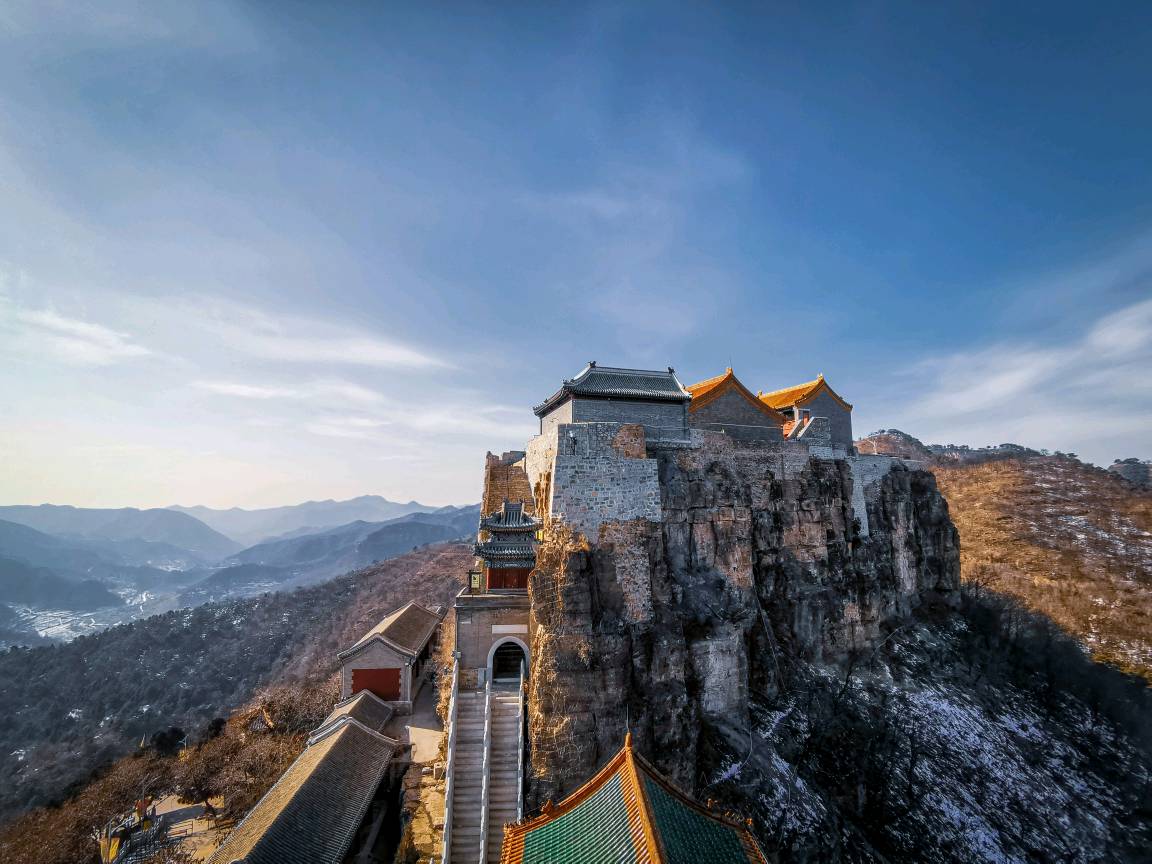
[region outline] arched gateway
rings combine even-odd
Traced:
[[[527,646],[520,639],[513,637],[506,637],[493,644],[490,650],[487,665],[489,679],[495,682],[518,681],[521,677],[522,669],[526,671],[528,664],[529,652]]]

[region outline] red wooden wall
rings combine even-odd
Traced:
[[[487,571],[487,589],[526,589],[528,584],[528,577],[530,570],[526,568],[503,568],[489,567]]]
[[[356,669],[352,670],[352,694],[366,689],[382,699],[392,701],[400,699],[400,669]]]

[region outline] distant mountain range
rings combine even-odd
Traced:
[[[412,501],[405,503],[394,502],[377,495],[366,495],[347,500],[310,501],[295,505],[249,510],[239,508],[215,509],[202,506],[185,507],[172,505],[169,510],[191,516],[218,532],[246,546],[250,546],[269,539],[305,529],[310,533],[355,522],[382,522],[418,512],[449,512],[458,508],[435,508]]]
[[[137,543],[141,541],[161,544],[195,554],[208,561],[218,560],[241,549],[242,544],[217,531],[198,519],[174,510],[159,508],[141,510],[135,508],[103,509],[43,504],[38,506],[24,505],[0,506],[0,520],[21,524],[51,535],[102,541]]]
[[[42,581],[50,573],[53,578],[33,592],[40,597],[36,600],[15,600],[0,587],[0,602],[27,602],[33,605],[53,605],[54,595],[44,587],[49,584],[66,586],[87,582],[137,588],[160,588],[180,580],[178,574],[204,566],[194,553],[164,544],[127,540],[117,541],[52,535],[21,524],[0,520],[0,559],[24,564],[36,571]],[[147,549],[159,550],[162,566],[157,566],[145,560]],[[89,604],[73,605],[64,602],[59,608],[96,608]],[[174,558],[185,566],[173,566]],[[112,599],[117,603],[122,602],[112,594]],[[15,566],[9,566],[9,572],[15,572]]]
[[[294,587],[309,584],[401,555],[425,545],[466,538],[474,535],[479,517],[479,504],[467,507],[446,508],[433,512],[418,512],[382,522],[356,521],[332,528],[306,533],[302,530],[245,549],[223,562],[224,568],[188,588],[181,597],[182,605],[194,605],[223,597],[238,596],[273,587]]]
[[[96,580],[71,581],[46,568],[36,567],[18,560],[0,557],[0,595],[10,604],[24,604],[34,606],[54,606],[58,608],[72,610],[85,610],[122,604],[121,598],[107,589],[103,583]]]
[[[41,636],[68,639],[143,616],[218,600],[307,585],[435,543],[470,537],[476,530],[479,506],[430,508],[412,501],[403,505],[374,495],[345,501],[325,501],[258,511],[195,509],[94,509],[52,505],[0,507],[0,650],[11,644],[33,644]],[[241,538],[259,536],[262,541],[243,547],[228,531]],[[350,514],[377,517],[351,519],[335,525],[327,524]],[[191,513],[202,514],[226,530],[214,528]]]
[[[56,631],[57,635],[76,634],[127,620],[157,609],[151,601],[163,593],[173,594],[184,583],[202,578],[212,571],[204,566],[205,556],[164,543],[144,540],[52,535],[15,522],[0,520],[0,649],[10,644],[34,644],[37,632]],[[68,626],[69,620],[86,622],[79,631]],[[91,614],[96,610],[106,610],[94,618]],[[131,608],[125,605],[130,598],[135,605]]]

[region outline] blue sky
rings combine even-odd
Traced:
[[[258,506],[371,492],[444,504],[478,499],[483,452],[520,446],[535,428],[530,408],[591,358],[608,365],[674,366],[687,383],[733,367],[752,389],[773,389],[823,374],[854,404],[857,433],[898,426],[926,440],[988,444],[1007,440],[1076,452],[1098,463],[1152,453],[1152,121],[1152,5],[1132,4],[459,4],[151,2],[66,4],[13,1],[0,10],[0,497],[7,502],[153,506],[171,503]]]

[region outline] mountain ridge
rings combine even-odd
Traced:
[[[236,507],[219,509],[198,505],[190,506],[172,505],[165,509],[189,515],[247,547],[308,527],[321,530],[357,521],[380,522],[418,512],[435,512],[453,509],[455,505],[436,507],[413,501],[405,503],[392,501],[382,496],[369,494],[342,500],[330,499],[305,501],[298,504],[248,509]]]
[[[83,508],[70,505],[0,505],[0,520],[18,523],[47,534],[62,537],[96,538],[111,541],[139,540],[164,543],[217,559],[239,550],[240,544],[190,515],[163,508]]]

